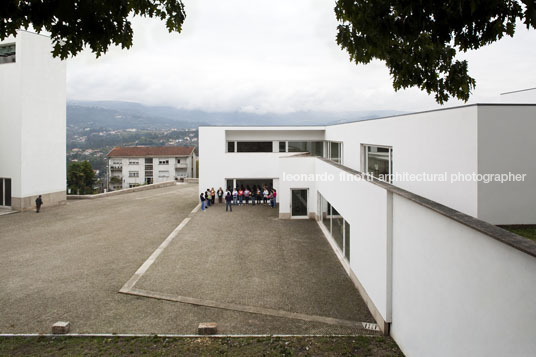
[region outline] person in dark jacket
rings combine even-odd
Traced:
[[[230,190],[227,190],[225,197],[226,205],[226,213],[230,208],[230,212],[232,212],[232,205],[233,195]]]
[[[201,193],[200,196],[201,206],[201,210],[204,211],[205,211],[205,199],[206,201],[204,194],[205,193]]]
[[[218,197],[218,201],[221,205],[223,197],[224,193],[221,187],[220,187],[217,192]]]
[[[35,199],[36,207],[36,213],[39,213],[40,211],[40,209],[43,203],[42,198],[42,197],[40,194],[36,200]]]

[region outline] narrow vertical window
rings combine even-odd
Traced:
[[[235,152],[235,142],[233,141],[228,141],[227,144],[227,152],[232,153],[230,152]]]
[[[286,141],[279,141],[279,152],[286,152]]]

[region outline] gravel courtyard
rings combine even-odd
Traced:
[[[374,322],[367,309],[314,221],[286,221],[276,219],[276,210],[265,207],[235,207],[233,214],[226,214],[223,205],[211,207],[207,212],[190,213],[198,204],[197,185],[186,184],[92,200],[71,201],[60,207],[46,207],[46,201],[41,213],[29,212],[0,216],[0,333],[48,333],[53,323],[60,320],[70,321],[74,333],[145,333],[196,334],[198,322],[217,321],[220,334],[306,334],[375,333],[361,328],[210,307],[124,294],[118,292],[137,270],[187,216],[191,219],[136,284],[137,288],[168,294],[242,305],[363,322]]]

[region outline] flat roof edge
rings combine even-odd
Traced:
[[[467,104],[450,107],[441,108],[419,111],[374,118],[355,120],[339,123],[325,124],[321,125],[317,124],[306,124],[302,125],[298,124],[278,125],[254,125],[256,124],[248,125],[199,125],[198,128],[204,127],[231,128],[243,128],[247,127],[256,128],[260,128],[264,127],[269,128],[283,128],[287,127],[310,128],[323,128],[336,126],[369,121],[376,120],[387,119],[406,116],[423,114],[435,112],[460,109],[474,107],[483,107],[487,106],[492,107],[536,107],[536,103],[474,103],[470,104]]]
[[[451,110],[466,108],[474,107],[495,106],[500,107],[498,106],[506,107],[510,106],[519,107],[529,107],[531,106],[536,107],[536,103],[476,103],[468,104],[450,107],[433,109],[421,111],[405,113],[382,117],[365,119],[359,120],[355,120],[342,123],[327,124],[326,126],[335,126],[355,123],[364,122],[375,120],[387,119],[406,116],[413,115],[425,114],[435,112]]]

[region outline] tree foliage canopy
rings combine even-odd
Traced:
[[[456,59],[457,53],[479,48],[494,42],[506,35],[514,36],[517,21],[522,21],[527,28],[536,28],[536,0],[337,0],[335,10],[338,21],[337,43],[348,52],[352,61],[365,64],[374,59],[385,61],[392,77],[394,90],[415,86],[435,96],[437,102],[443,103],[452,97],[467,101],[476,84],[475,79],[468,74],[468,61]],[[106,52],[111,44],[127,48],[132,46],[133,31],[129,19],[133,16],[155,17],[165,21],[168,31],[180,32],[185,18],[184,6],[181,0],[0,0],[0,40],[15,34],[18,29],[33,27],[37,32],[48,31],[54,44],[53,54],[63,59],[77,54],[87,46],[98,56]]]
[[[89,194],[93,193],[94,189],[94,185],[96,181],[96,177],[91,165],[87,160],[82,162],[73,162],[68,166],[67,171],[67,185],[73,193],[80,194]]]
[[[517,21],[522,20],[527,28],[536,28],[536,0],[451,0],[447,1],[427,0],[337,0],[335,10],[338,23],[337,43],[349,53],[352,61],[365,64],[374,59],[385,61],[392,77],[395,90],[416,86],[430,94],[434,92],[436,101],[442,104],[451,97],[467,101],[476,84],[475,79],[468,74],[468,61],[455,59],[457,52],[477,49],[500,39],[505,35],[514,36]]]
[[[15,35],[17,30],[23,28],[28,29],[31,25],[35,31],[40,32],[44,30],[50,33],[54,45],[53,54],[63,59],[78,54],[86,45],[95,53],[97,57],[106,52],[111,44],[116,45],[129,49],[132,45],[133,32],[129,16],[138,16],[155,17],[165,21],[167,30],[180,32],[185,18],[184,6],[180,0],[35,0],[0,0],[0,40],[10,35]]]

